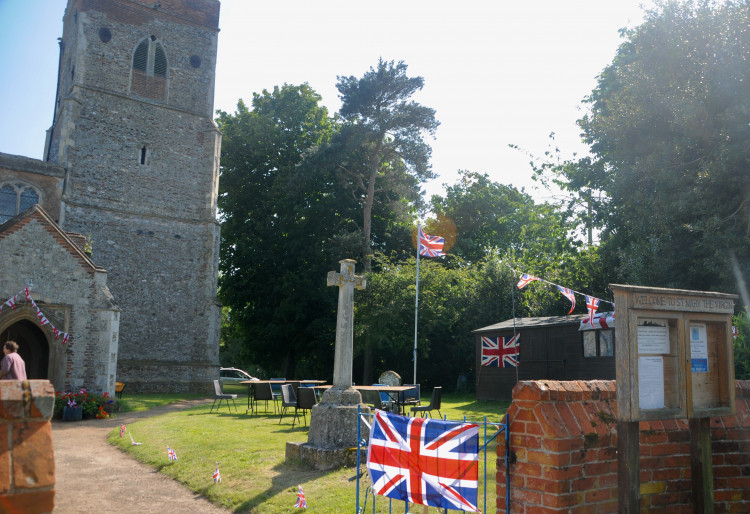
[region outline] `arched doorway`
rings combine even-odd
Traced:
[[[46,337],[42,330],[33,322],[27,319],[23,319],[13,324],[0,334],[0,343],[4,344],[7,340],[12,340],[18,343],[19,347],[18,353],[25,362],[27,379],[49,379],[49,345]]]

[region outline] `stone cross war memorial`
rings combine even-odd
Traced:
[[[349,449],[357,446],[358,409],[369,412],[369,408],[362,404],[361,394],[352,387],[354,290],[366,288],[366,278],[355,274],[355,260],[345,259],[340,261],[340,272],[330,271],[327,277],[327,285],[339,287],[334,362],[333,387],[325,391],[321,398],[321,402],[312,409],[308,439],[306,444],[288,443],[286,457],[297,457],[320,469],[333,469],[345,464],[350,456]],[[360,436],[367,437],[367,433]]]

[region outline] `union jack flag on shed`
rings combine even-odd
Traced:
[[[519,362],[518,359],[519,351],[518,342],[520,338],[520,333],[512,337],[492,337],[482,336],[481,340],[482,342],[481,366],[494,367],[517,367]]]
[[[367,459],[367,468],[373,482],[373,490],[376,494],[417,504],[449,509],[477,512],[478,468],[478,428],[477,424],[452,422],[422,418],[410,418],[376,410],[370,437]]]

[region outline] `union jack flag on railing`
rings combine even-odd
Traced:
[[[413,503],[443,508],[477,512],[478,468],[478,425],[470,423],[461,423],[421,418],[411,418],[376,410],[373,421],[367,458],[367,467],[373,483],[372,488],[375,494]]]

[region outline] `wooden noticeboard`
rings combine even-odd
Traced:
[[[616,364],[618,419],[624,421],[697,418],[734,414],[734,372],[731,327],[736,295],[717,293],[610,284],[615,302]]]

